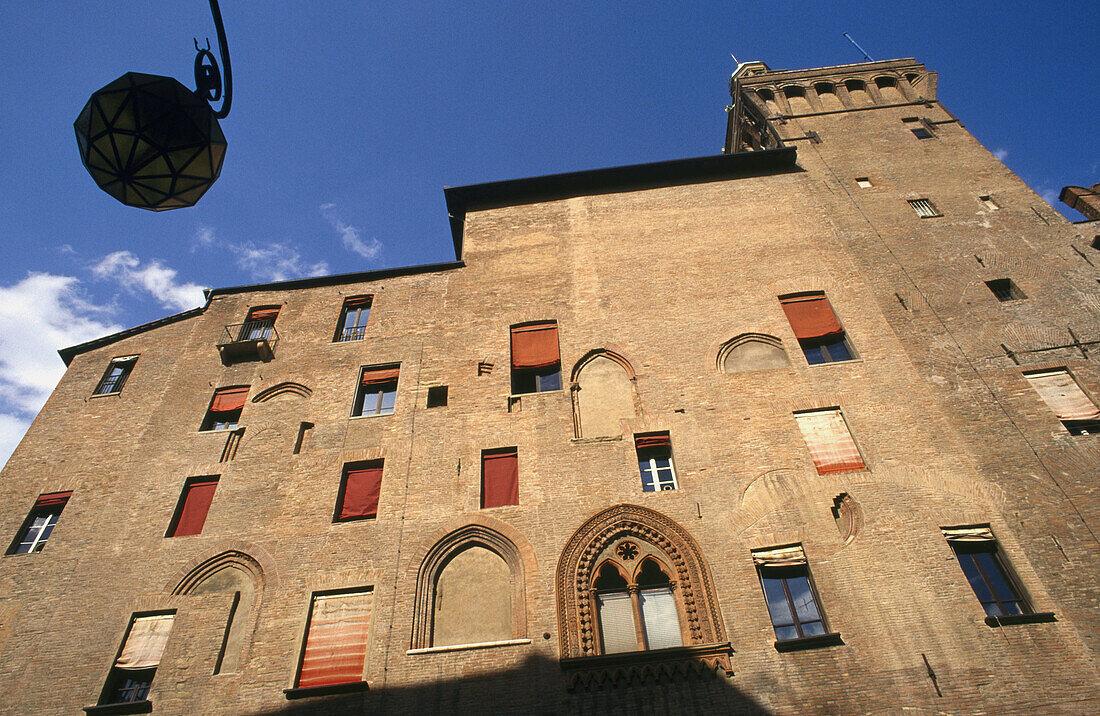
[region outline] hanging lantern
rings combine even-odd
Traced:
[[[193,206],[217,179],[220,173],[227,145],[218,120],[228,115],[232,97],[232,78],[227,43],[217,0],[209,0],[217,34],[222,63],[225,69],[224,92],[221,72],[208,44],[202,50],[195,39],[196,58],[194,64],[196,90],[192,92],[174,78],[129,72],[94,93],[73,123],[82,162],[98,186],[124,204],[155,211]],[[220,100],[221,108],[214,111],[210,103]]]
[[[94,93],[74,123],[82,161],[99,187],[126,205],[157,211],[194,205],[219,176],[227,144],[214,112],[207,102],[173,78],[129,72]]]

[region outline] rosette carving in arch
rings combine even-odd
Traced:
[[[559,613],[560,657],[564,659],[597,655],[594,612],[595,606],[592,592],[593,572],[598,566],[597,559],[613,543],[626,538],[648,543],[665,555],[675,571],[676,592],[687,621],[688,646],[709,645],[727,641],[708,568],[696,542],[684,528],[668,517],[645,507],[623,504],[608,509],[592,517],[576,531],[567,543],[559,561],[556,578]]]

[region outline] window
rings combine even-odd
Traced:
[[[174,614],[160,614],[156,615],[135,616],[132,620],[120,652],[111,670],[99,701],[100,705],[148,701],[150,687],[161,658],[174,622]]]
[[[448,386],[433,386],[428,388],[426,408],[446,407],[448,403]]]
[[[238,335],[238,341],[246,341],[265,340],[270,338],[275,322],[280,310],[279,306],[250,309]]]
[[[371,616],[373,591],[366,589],[347,592],[313,594],[305,640],[296,681],[296,688],[308,688],[362,682]]]
[[[828,631],[811,579],[806,558],[801,544],[753,551],[752,556],[758,572],[777,642],[781,642],[827,635]]]
[[[17,554],[32,553],[42,551],[59,519],[60,515],[71,495],[71,491],[43,494],[39,496],[23,525],[9,549],[7,554]]]
[[[201,534],[218,482],[218,477],[200,477],[187,480],[165,537],[174,537],[189,536]]]
[[[983,526],[942,528],[942,532],[952,548],[970,585],[988,617],[997,617],[1030,614],[1032,610],[1002,559],[995,537],[987,524]]]
[[[993,210],[997,210],[1001,207],[988,195],[979,196],[980,201],[986,209]]]
[[[854,352],[824,293],[814,292],[779,297],[783,309],[808,363],[812,365],[853,360]]]
[[[200,431],[232,430],[236,429],[249,391],[249,386],[223,388],[216,390],[213,397],[201,427]]]
[[[519,504],[518,495],[518,452],[515,447],[482,451],[482,478],[481,509]]]
[[[917,127],[910,130],[919,139],[923,140],[927,139],[931,139],[935,136],[932,131],[925,127]]]
[[[1100,409],[1084,392],[1070,373],[1064,367],[1056,370],[1038,371],[1025,374],[1027,380],[1066,428],[1073,434],[1078,435],[1100,434]]]
[[[667,567],[662,567],[654,557],[646,557],[635,574],[633,585],[623,574],[630,574],[623,563],[633,561],[638,555],[639,546],[630,541],[624,541],[618,546],[619,559],[605,562],[601,567],[593,586],[603,654],[639,651],[683,646],[678,609],[672,590]],[[635,616],[640,617],[640,630],[636,627]]]
[[[1004,302],[1027,299],[1027,297],[1012,280],[1008,278],[986,281],[987,286],[1000,302]]]
[[[643,491],[648,492],[675,490],[678,486],[672,459],[670,438],[667,432],[635,435],[635,443]]]
[[[520,394],[561,390],[561,369],[557,325],[555,321],[515,326],[511,327],[512,385],[512,394]]]
[[[854,179],[859,188],[871,188],[873,185],[871,181],[868,177],[862,177]]]
[[[924,218],[937,217],[941,215],[931,201],[926,198],[921,198],[917,199],[911,199],[907,200],[909,204],[919,218]]]
[[[368,295],[349,298],[344,301],[337,330],[334,338],[334,342],[356,341],[364,338],[374,296]]]
[[[334,518],[334,522],[346,521],[376,517],[379,501],[383,469],[383,461],[364,462],[345,465]]]
[[[399,373],[399,365],[365,367],[361,369],[359,389],[357,390],[352,412],[353,417],[377,415],[388,415],[394,412]]]
[[[93,395],[107,395],[120,393],[138,357],[134,355],[112,359],[106,371],[93,392]]]
[[[795,413],[795,418],[819,474],[829,474],[865,470],[865,465],[840,410],[836,408]]]

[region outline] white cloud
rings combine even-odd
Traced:
[[[993,154],[999,161],[1004,162],[1008,156],[1009,152],[1006,148],[998,148],[993,150]]]
[[[199,247],[208,247],[214,244],[216,237],[213,228],[205,225],[199,225],[196,229],[193,239],[192,251]]]
[[[165,308],[183,310],[202,305],[204,301],[202,286],[192,283],[176,283],[177,271],[162,265],[158,260],[153,260],[143,265],[135,255],[128,251],[116,251],[104,257],[99,263],[92,267],[93,274],[102,279],[115,279],[128,290],[134,291],[136,287],[140,287],[158,299]]]
[[[106,319],[107,309],[89,302],[80,294],[77,278],[33,272],[15,285],[0,288],[0,387],[0,465],[5,462],[33,417],[42,406],[66,369],[56,351],[60,348],[84,342],[123,329]]]
[[[354,253],[368,260],[372,260],[378,257],[382,248],[381,242],[374,238],[362,239],[358,228],[342,221],[337,214],[335,203],[324,203],[319,208],[323,217],[331,224],[338,234],[345,249]]]
[[[250,242],[227,246],[236,255],[238,266],[251,274],[255,281],[279,281],[295,278],[317,276],[327,274],[329,270],[326,262],[309,263],[303,261],[300,254],[287,244],[274,243],[258,246]]]

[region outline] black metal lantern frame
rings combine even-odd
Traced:
[[[217,0],[209,0],[216,28],[224,79],[207,40],[206,48],[200,48],[196,38],[194,70],[196,89],[193,93],[174,78],[129,72],[94,93],[74,123],[81,160],[99,187],[126,205],[157,211],[193,206],[217,179],[220,174],[227,143],[217,120],[228,115],[232,99],[232,75],[227,42]],[[221,100],[221,107],[216,112],[210,104]]]

